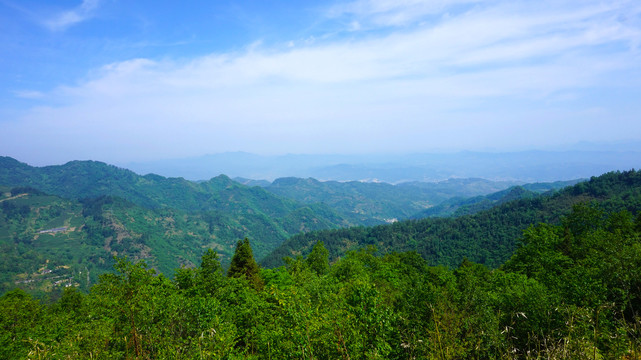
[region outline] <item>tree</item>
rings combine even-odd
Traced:
[[[263,287],[263,282],[259,274],[259,267],[254,258],[248,237],[243,240],[239,240],[237,243],[236,249],[231,261],[230,267],[227,273],[227,277],[240,278],[245,278],[257,291]]]
[[[160,312],[156,309],[168,309],[167,303],[172,301],[172,291],[175,287],[170,281],[161,274],[157,275],[153,268],[149,268],[144,261],[133,263],[125,258],[116,258],[115,272],[101,275],[99,282],[91,291],[97,298],[97,304],[93,305],[97,310],[101,317],[109,317],[114,319],[113,326],[114,333],[109,336],[114,340],[107,345],[113,349],[120,349],[128,353],[135,354],[136,358],[155,358],[153,355],[159,345],[158,333],[171,327],[156,326],[161,323],[168,312]]]
[[[199,274],[199,282],[209,294],[213,294],[223,283],[223,271],[217,254],[213,249],[209,249],[201,256],[201,263],[198,274]]]
[[[42,306],[28,294],[21,289],[17,288],[3,295],[0,299],[0,358],[7,359],[12,359],[25,358],[28,350],[28,339],[35,337],[37,326],[41,320],[43,311]]]
[[[78,314],[82,308],[84,299],[83,294],[79,290],[74,287],[66,287],[59,301],[60,307],[63,311],[69,312],[74,314]]]
[[[311,251],[306,260],[309,267],[319,275],[323,275],[327,273],[329,269],[329,251],[325,247],[323,241],[318,241],[314,246]]]

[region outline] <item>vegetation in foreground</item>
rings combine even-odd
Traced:
[[[496,271],[464,260],[456,269],[430,266],[416,252],[394,253],[376,257],[373,247],[352,252],[330,265],[324,244],[318,242],[306,258],[288,259],[285,267],[260,271],[254,260],[248,240],[239,242],[226,277],[214,251],[206,251],[198,268],[179,268],[172,281],[143,264],[118,259],[113,273],[104,274],[86,295],[69,286],[59,300],[43,305],[18,288],[0,297],[0,359],[241,359],[420,359],[636,359],[641,357],[641,218],[626,211],[608,213],[596,206],[575,205],[573,211],[557,225],[542,224],[528,228],[516,253]]]

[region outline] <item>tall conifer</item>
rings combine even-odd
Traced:
[[[230,267],[227,273],[227,277],[232,277],[239,278],[244,277],[257,289],[261,289],[263,285],[262,279],[260,278],[259,271],[259,267],[254,258],[248,237],[243,240],[239,240],[237,243],[236,249],[231,261]]]

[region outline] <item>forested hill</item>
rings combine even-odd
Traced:
[[[477,178],[453,179],[437,182],[410,182],[393,185],[388,183],[351,181],[346,182],[330,181],[321,181],[311,178],[306,179],[290,177],[276,179],[274,182],[260,185],[273,194],[307,204],[321,203],[327,205],[353,223],[368,226],[413,218],[455,216],[460,214],[471,213],[490,208],[498,203],[528,195],[510,187],[517,185],[521,186],[533,195],[575,184],[582,180],[560,181],[549,183],[541,183],[523,184],[517,181],[493,181]],[[250,184],[255,182],[245,179],[238,179],[244,183]]]
[[[168,178],[152,174],[142,176],[128,170],[96,161],[73,161],[63,165],[40,167],[33,167],[9,157],[0,157],[0,185],[11,187],[31,187],[49,194],[76,200],[106,196],[115,196],[150,209],[170,208],[188,212],[216,211],[231,215],[260,214],[267,220],[289,216],[302,208],[311,208],[320,223],[332,223],[326,228],[360,225],[378,225],[394,219],[405,219],[448,198],[484,195],[504,189],[515,183],[497,182],[480,179],[454,179],[442,182],[426,184],[418,183],[395,185],[382,183],[340,182],[321,182],[313,179],[281,178],[264,187],[248,186],[221,175],[206,181],[194,182],[179,178]],[[301,226],[300,231],[306,230],[310,226]]]
[[[505,189],[517,183],[505,181],[499,182],[482,179],[451,179],[446,181],[430,183],[413,182],[395,185],[384,183],[352,181],[347,182],[327,181],[321,181],[311,178],[306,179],[289,177],[277,179],[269,185],[265,186],[266,190],[279,196],[292,199],[306,204],[321,203],[326,204],[346,218],[350,219],[353,223],[365,225],[376,225],[398,219],[407,219],[414,215],[432,207],[447,199],[486,195]]]
[[[408,218],[415,213],[434,205],[436,202],[433,198],[432,193],[415,186],[400,187],[385,183],[346,182],[326,181],[322,182],[311,178],[306,179],[289,177],[277,179],[265,189],[279,196],[294,199],[300,202],[309,204],[314,203],[322,203],[327,204],[343,215],[351,219],[354,223],[366,225],[376,225],[399,218]]]
[[[457,197],[451,198],[441,202],[437,205],[424,210],[412,216],[413,219],[420,219],[430,217],[455,217],[473,214],[510,201],[527,198],[532,198],[549,191],[555,191],[578,183],[586,179],[577,179],[568,181],[559,181],[548,183],[534,183],[515,186],[487,195],[472,196],[465,198]]]
[[[330,265],[324,244],[317,242],[307,257],[288,261],[287,266],[276,269],[258,269],[248,240],[238,242],[226,277],[214,251],[205,250],[198,267],[177,269],[173,280],[151,269],[144,263],[118,259],[111,273],[104,274],[86,295],[71,285],[43,303],[17,288],[0,296],[0,359],[41,359],[400,359],[638,359],[641,346],[640,310],[641,304],[641,215],[633,219],[629,211],[606,213],[593,206],[575,206],[573,212],[561,220],[561,225],[540,224],[525,231],[522,246],[499,270],[465,261],[455,268],[431,267],[415,252],[397,253],[375,256],[371,248],[352,251]]]
[[[73,161],[59,166],[33,167],[8,157],[0,157],[0,184],[8,187],[29,186],[50,194],[72,199],[94,198],[107,195],[120,197],[136,204],[149,208],[160,208],[167,207],[185,211],[222,210],[233,212],[239,212],[249,209],[262,212],[270,216],[283,216],[301,205],[294,201],[278,197],[258,187],[249,187],[236,182],[223,174],[204,182],[194,182],[179,178],[167,178],[152,174],[141,176],[131,171],[97,161]]]
[[[115,196],[149,209],[172,209],[192,213],[206,212],[214,218],[217,226],[228,227],[226,222],[241,223],[246,232],[235,236],[256,238],[256,244],[260,247],[259,254],[283,240],[288,236],[313,229],[330,228],[355,225],[324,204],[302,204],[294,200],[282,198],[258,187],[249,187],[238,183],[223,175],[199,183],[188,181],[182,178],[167,178],[153,174],[141,176],[130,171],[100,162],[92,161],[74,161],[58,166],[33,167],[8,157],[0,157],[0,185],[11,188],[28,186],[50,194],[73,200],[94,199],[103,196]],[[252,229],[273,228],[279,234],[275,239],[271,239],[270,232],[252,232]],[[259,245],[263,243],[270,243],[266,248]]]
[[[453,267],[459,265],[464,258],[493,267],[497,267],[506,261],[515,250],[522,231],[529,226],[540,222],[557,223],[562,216],[570,212],[573,205],[585,202],[598,202],[606,211],[615,211],[625,209],[635,214],[641,209],[641,172],[632,170],[624,172],[611,172],[567,188],[553,194],[540,196],[512,201],[478,213],[454,218],[427,219],[406,221],[368,228],[363,227],[315,232],[306,234],[296,235],[285,242],[262,261],[263,266],[274,267],[283,264],[283,258],[308,253],[317,241],[323,241],[329,251],[331,259],[339,258],[351,249],[373,245],[382,253],[397,251],[417,251],[431,264],[441,264]]]
[[[92,277],[111,268],[111,257],[127,255],[134,259],[144,259],[155,268],[168,273],[181,264],[189,265],[195,262],[204,247],[215,248],[222,256],[223,263],[227,263],[234,244],[240,238],[248,237],[253,240],[256,255],[262,258],[287,238],[300,232],[354,225],[324,204],[303,204],[276,196],[261,188],[244,186],[224,176],[219,176],[208,181],[197,183],[178,178],[166,178],[155,175],[140,176],[130,171],[95,161],[74,161],[61,166],[33,167],[8,157],[0,157],[0,248],[4,256],[0,265],[0,291],[14,284],[20,284],[33,289],[47,289],[61,279],[79,278],[80,271],[84,280],[80,285],[92,283],[96,278],[84,278],[89,272]],[[40,276],[40,271],[59,271],[57,281],[40,281],[51,276]],[[57,228],[65,228],[60,231],[47,231]]]
[[[84,290],[97,281],[99,275],[112,269],[113,256],[125,256],[133,260],[144,260],[156,269],[169,275],[181,265],[195,265],[205,248],[215,249],[225,266],[229,263],[236,241],[246,236],[252,236],[256,256],[264,256],[289,236],[298,232],[329,228],[337,225],[319,216],[321,210],[310,207],[302,207],[282,217],[272,218],[260,213],[228,213],[221,211],[186,212],[172,208],[149,209],[114,196],[104,196],[80,200],[65,199],[26,187],[9,188],[0,186],[0,284],[0,293],[17,286],[36,294],[40,294],[58,290],[65,286],[75,285]]]

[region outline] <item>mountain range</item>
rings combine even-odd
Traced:
[[[427,248],[428,241],[415,234],[408,238],[404,231],[418,223],[407,219],[439,216],[480,219],[492,212],[523,201],[549,201],[540,199],[554,198],[556,190],[579,181],[527,184],[516,181],[491,181],[478,178],[454,179],[438,182],[412,182],[397,184],[352,181],[344,182],[288,177],[272,181],[230,178],[220,175],[205,181],[194,181],[151,174],[141,176],[130,170],[95,161],[75,161],[55,166],[33,167],[8,157],[0,157],[0,246],[3,252],[0,274],[1,291],[17,285],[36,291],[46,292],[67,283],[87,288],[97,280],[97,275],[110,269],[115,255],[145,261],[163,273],[170,274],[179,266],[193,266],[206,248],[213,248],[218,252],[224,266],[229,263],[236,241],[245,237],[250,238],[257,258],[270,267],[278,265],[282,257],[305,253],[320,234],[346,234],[344,243],[328,241],[328,247],[334,257],[351,248],[376,243],[383,251]],[[460,228],[459,219],[417,220],[429,227]],[[509,227],[512,220],[521,222],[536,221],[537,217],[521,217],[521,208],[513,208],[516,215],[497,222],[498,229]],[[473,257],[491,264],[504,258],[493,253],[494,239],[486,240],[485,259]],[[464,251],[433,258],[427,250],[421,253],[436,263],[452,264]],[[459,230],[462,235],[444,246],[465,247],[464,241],[491,234],[471,235]],[[554,218],[559,215],[547,208],[536,210],[547,214],[542,219]],[[408,241],[385,243],[382,239],[388,236]],[[372,242],[372,232],[390,233]],[[513,244],[499,246],[507,253],[514,248]],[[511,229],[505,233],[518,238],[518,231]],[[353,232],[368,233],[364,238],[354,237]]]
[[[641,171],[611,172],[557,191],[549,191],[539,195],[522,187],[517,187],[486,197],[482,201],[471,202],[472,207],[459,207],[457,211],[463,209],[459,217],[431,218],[405,221],[383,226],[328,230],[295,235],[282,244],[261,262],[266,267],[282,266],[284,258],[307,254],[317,242],[322,241],[334,260],[343,256],[350,250],[372,245],[382,253],[405,251],[416,251],[431,264],[456,267],[465,259],[492,267],[500,266],[510,257],[518,246],[522,232],[530,226],[543,222],[554,224],[576,206],[587,203],[596,203],[608,213],[624,210],[641,216]]]
[[[272,181],[281,177],[315,178],[319,180],[384,182],[392,184],[415,181],[426,182],[442,181],[453,178],[482,178],[495,181],[517,181],[522,183],[558,181],[585,178],[611,171],[641,168],[641,147],[638,142],[608,146],[591,144],[580,144],[570,148],[544,151],[540,150],[509,152],[473,151],[392,155],[387,154],[371,155],[260,155],[242,152],[221,153],[196,157],[119,164],[140,174],[153,173],[173,177],[180,176],[194,181],[208,179],[220,174],[251,179]]]

